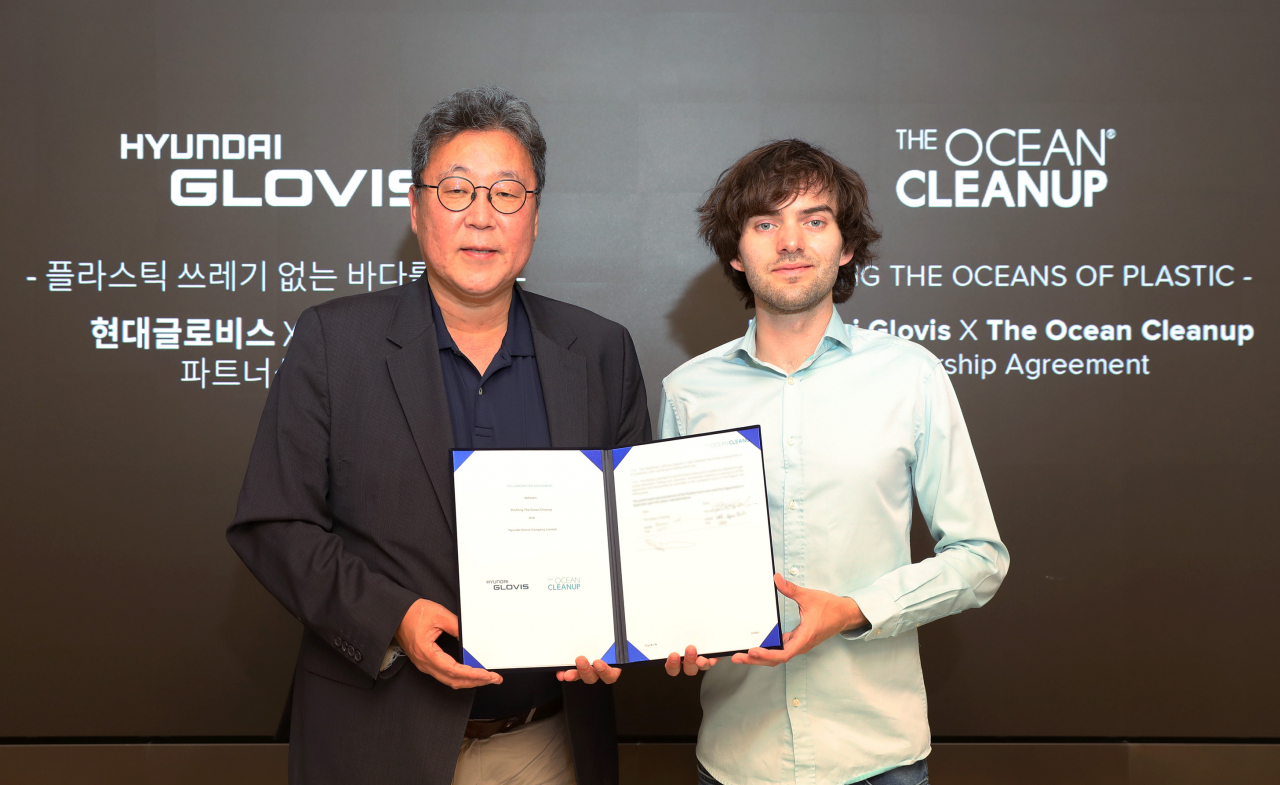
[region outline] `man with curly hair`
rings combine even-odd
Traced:
[[[817,147],[793,139],[773,142],[749,153],[723,173],[699,210],[702,237],[714,251],[730,280],[756,315],[743,337],[692,359],[664,379],[659,434],[668,438],[757,423],[761,424],[778,591],[782,594],[783,650],[753,649],[719,665],[690,648],[667,659],[668,674],[707,672],[700,691],[704,712],[697,748],[700,785],[758,785],[769,783],[916,785],[926,782],[930,739],[916,630],[929,621],[982,605],[992,597],[1008,569],[1009,556],[999,537],[971,443],[951,384],[938,359],[914,342],[845,324],[833,305],[849,299],[880,235],[871,222],[866,187],[857,173]],[[912,565],[909,542],[913,495],[937,544],[934,556]]]

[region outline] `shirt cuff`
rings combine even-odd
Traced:
[[[900,621],[900,616],[897,606],[888,591],[880,586],[873,584],[849,595],[858,605],[868,623],[858,628],[841,632],[840,635],[847,640],[872,640],[890,637],[896,629]]]
[[[398,644],[393,643],[386,651],[382,662],[380,666],[379,672],[386,671],[397,658],[406,655]]]

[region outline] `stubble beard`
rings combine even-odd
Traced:
[[[778,315],[787,315],[807,312],[822,303],[830,294],[838,277],[839,266],[834,259],[825,264],[802,253],[779,255],[778,262],[805,261],[814,265],[815,272],[807,283],[799,287],[780,287],[773,282],[768,273],[761,277],[754,273],[749,265],[746,270],[747,282],[756,300],[756,306]]]

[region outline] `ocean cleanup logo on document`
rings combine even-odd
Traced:
[[[491,585],[494,591],[529,590],[529,584],[525,583],[521,584],[512,583],[507,579],[490,579],[485,582]]]
[[[576,576],[568,577],[564,576],[548,578],[547,589],[552,591],[577,590],[581,587],[581,578]]]

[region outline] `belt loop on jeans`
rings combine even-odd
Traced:
[[[563,708],[563,696],[558,696],[553,699],[530,710],[526,715],[488,720],[478,719],[469,719],[464,732],[464,738],[479,740],[487,739],[498,734],[508,732],[537,720],[546,719],[560,712]]]

